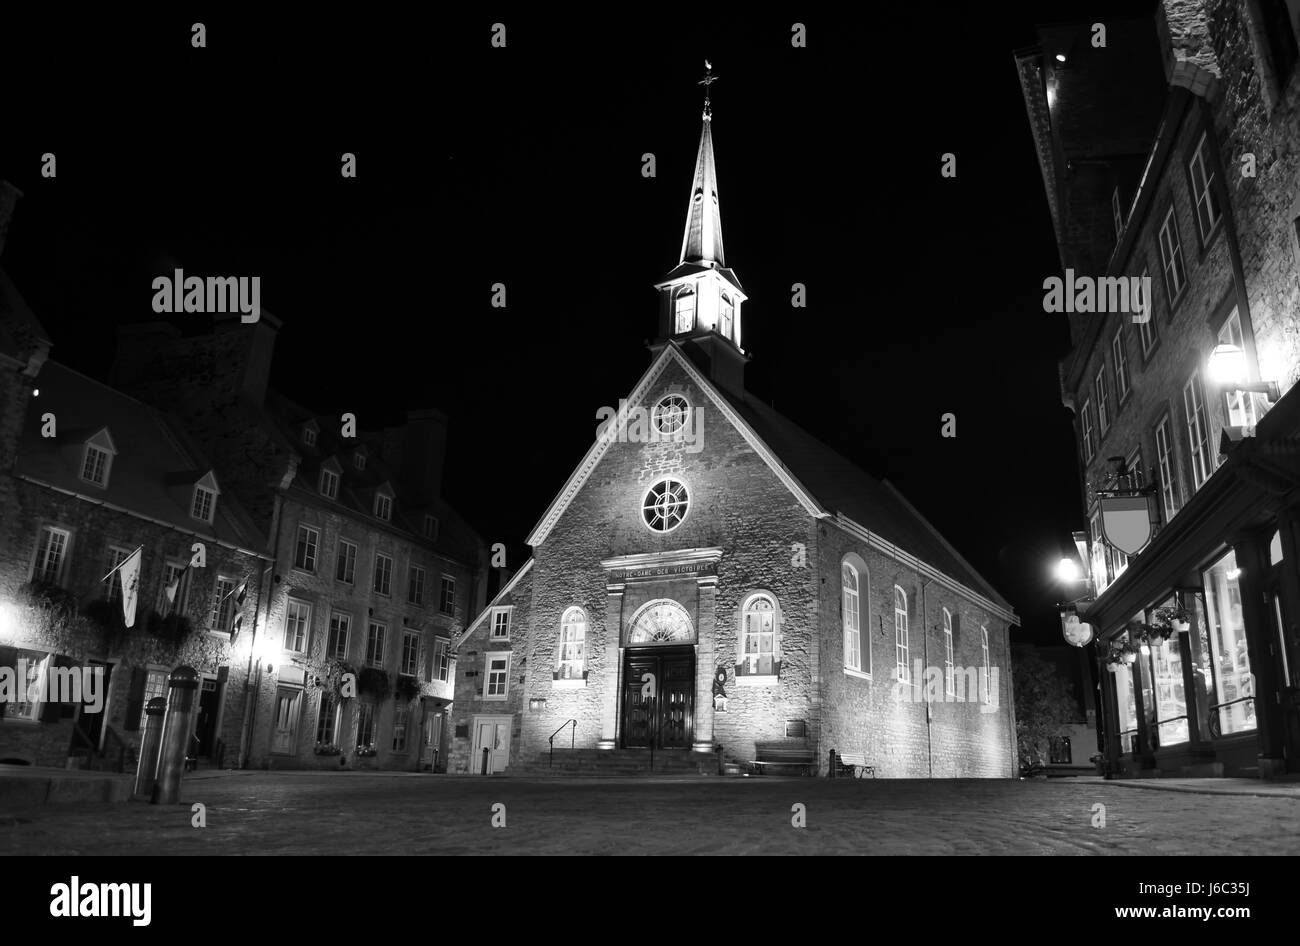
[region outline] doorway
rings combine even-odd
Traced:
[[[214,678],[204,677],[201,681],[195,732],[198,742],[198,757],[211,758],[218,700],[218,681]]]
[[[271,751],[277,754],[292,754],[296,746],[302,695],[302,690],[293,688],[278,687],[276,696]]]
[[[470,772],[489,775],[504,772],[509,763],[509,758],[512,716],[474,716],[474,723],[470,765]]]
[[[630,647],[625,658],[622,709],[622,744],[625,748],[689,749],[692,745],[695,663],[694,647]]]

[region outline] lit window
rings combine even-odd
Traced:
[[[208,523],[212,521],[213,509],[216,497],[214,492],[200,485],[196,485],[194,491],[191,516],[200,521]]]
[[[397,752],[405,752],[407,747],[407,732],[408,710],[403,706],[396,706],[394,713],[392,744],[392,751]]]
[[[1208,661],[1213,671],[1214,701],[1217,707],[1211,711],[1210,722],[1211,736],[1226,735],[1256,728],[1255,684],[1250,668],[1250,657],[1243,617],[1243,596],[1234,551],[1230,550],[1203,574],[1212,659]]]
[[[425,569],[421,567],[412,565],[408,571],[408,602],[417,605],[422,605],[425,582]]]
[[[955,696],[955,674],[954,653],[953,622],[952,615],[945,607],[942,612],[943,622],[945,664],[944,668],[945,694],[949,696]]]
[[[1130,382],[1127,358],[1122,329],[1117,330],[1112,340],[1112,359],[1114,368],[1117,402],[1121,404],[1126,400],[1130,389]]]
[[[297,531],[295,547],[294,567],[307,571],[314,571],[316,567],[319,539],[319,532],[315,529],[300,525]]]
[[[336,580],[351,584],[355,579],[355,570],[358,553],[358,545],[345,540],[339,540],[336,557]]]
[[[375,516],[383,520],[388,521],[391,519],[392,501],[391,497],[383,494],[377,494],[375,500]]]
[[[42,530],[32,576],[33,580],[57,585],[60,581],[70,537],[70,531],[46,525]]]
[[[507,607],[498,607],[493,609],[491,637],[494,640],[508,640],[510,636],[511,608]]]
[[[455,590],[456,584],[455,579],[448,576],[442,576],[441,580],[440,597],[440,613],[451,616],[454,615],[455,607]]]
[[[105,572],[108,576],[103,583],[105,599],[111,602],[119,601],[122,597],[122,579],[117,568],[130,554],[129,550],[123,548],[110,546],[106,559]]]
[[[1106,380],[1106,371],[1104,363],[1096,375],[1094,383],[1094,392],[1096,397],[1100,436],[1104,437],[1110,424],[1109,409],[1109,403]]]
[[[745,676],[774,676],[777,671],[776,663],[777,611],[773,600],[766,595],[754,595],[744,605],[742,620],[741,661],[738,673]]]
[[[673,394],[664,397],[655,405],[652,411],[652,424],[655,431],[665,435],[672,435],[683,429],[689,416],[689,404],[683,396]]]
[[[688,494],[685,484],[677,480],[669,478],[654,484],[646,494],[643,503],[643,518],[648,527],[653,531],[664,533],[671,531],[681,524],[685,517],[688,509]]]
[[[1156,426],[1155,438],[1157,457],[1157,469],[1164,519],[1167,523],[1177,513],[1179,506],[1178,486],[1175,475],[1170,417],[1167,413]]]
[[[338,474],[331,470],[327,469],[322,469],[320,475],[319,490],[322,495],[330,499],[337,499],[338,494],[339,480]]]
[[[85,450],[85,454],[81,476],[83,480],[99,486],[105,486],[112,457],[108,451],[87,443]]]
[[[311,607],[309,603],[290,598],[286,610],[286,619],[284,639],[284,649],[298,653],[306,653],[310,627]]]
[[[584,612],[580,608],[572,607],[565,611],[561,623],[559,655],[555,679],[560,680],[582,680],[585,670],[585,648],[586,620]]]
[[[695,318],[695,295],[693,291],[687,290],[677,295],[675,309],[675,335],[693,331]]]
[[[1208,144],[1208,133],[1203,133],[1188,165],[1192,194],[1196,209],[1196,217],[1202,243],[1211,235],[1221,216],[1217,200],[1213,188],[1215,176],[1212,163],[1209,159]]]
[[[419,635],[408,631],[403,631],[401,662],[399,668],[399,673],[410,676],[415,676],[418,667]]]
[[[487,671],[483,698],[489,700],[506,700],[508,693],[508,680],[509,654],[495,653],[487,653]]]
[[[894,591],[894,605],[896,636],[896,647],[897,679],[908,683],[911,679],[908,664],[909,631],[908,626],[907,598],[901,587],[895,586]]]
[[[330,625],[327,651],[326,655],[327,659],[346,660],[348,653],[351,622],[351,618],[348,614],[332,610],[330,618]]]
[[[391,587],[391,580],[393,565],[393,559],[389,556],[376,552],[373,580],[373,589],[376,593],[389,596]]]
[[[860,591],[858,571],[847,562],[842,565],[842,606],[844,645],[844,665],[847,669],[862,672],[860,621]]]
[[[434,668],[434,676],[437,681],[447,682],[449,677],[450,655],[449,641],[439,637],[435,643]]]
[[[1185,283],[1186,277],[1178,230],[1173,207],[1171,206],[1166,215],[1159,231],[1159,245],[1167,295],[1171,306],[1178,297]]]
[[[1225,388],[1226,410],[1229,426],[1253,426],[1257,424],[1260,413],[1257,409],[1256,394]],[[1235,308],[1217,335],[1219,344],[1232,345],[1245,352],[1243,333],[1238,313]]]
[[[211,630],[219,632],[229,632],[234,608],[234,595],[236,584],[234,580],[226,577],[218,577],[209,618],[209,626]]]
[[[1138,327],[1143,358],[1147,358],[1155,345],[1158,337],[1157,332],[1157,324],[1154,314],[1153,299],[1145,299],[1144,302],[1148,310],[1148,316],[1145,321],[1138,323]],[[1146,282],[1149,277],[1149,269],[1144,269],[1141,277],[1143,286]]]
[[[1211,460],[1208,435],[1208,425],[1204,405],[1203,395],[1198,371],[1194,373],[1183,389],[1183,398],[1189,455],[1192,469],[1193,489],[1199,489],[1208,479],[1213,471]]]
[[[1081,440],[1085,463],[1090,462],[1094,453],[1091,399],[1085,399],[1081,411]]]
[[[370,622],[368,632],[366,650],[366,661],[369,665],[379,667],[383,665],[385,654],[386,625],[378,622]]]

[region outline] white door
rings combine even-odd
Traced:
[[[473,744],[471,771],[477,774],[492,774],[504,771],[508,764],[511,717],[490,718],[478,717],[475,722],[475,736]]]
[[[297,732],[302,691],[297,689],[279,688],[276,697],[272,752],[283,754],[290,754],[295,750],[297,739]]]
[[[441,762],[437,755],[440,746],[443,718],[441,712],[431,714],[425,719],[424,736],[424,744],[422,752],[422,763],[433,766]]]

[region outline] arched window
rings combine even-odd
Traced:
[[[765,594],[756,594],[747,599],[742,610],[741,649],[741,661],[737,668],[737,676],[774,676],[778,674],[777,642],[779,614],[773,598]]]
[[[982,656],[984,680],[984,689],[983,702],[989,702],[991,693],[989,638],[988,631],[986,626],[981,626],[981,636]]]
[[[564,612],[561,622],[557,667],[554,676],[554,680],[583,680],[585,672],[585,641],[587,625],[586,615],[581,608],[571,607]]]
[[[860,577],[858,571],[852,564],[845,562],[842,567],[842,604],[844,647],[844,665],[846,669],[862,672],[860,621]]]
[[[901,681],[910,682],[910,675],[908,665],[908,624],[907,597],[905,593],[899,586],[894,586],[894,610],[895,614],[897,678]]]
[[[942,610],[943,622],[945,665],[944,669],[945,691],[946,696],[955,696],[953,622],[952,615],[946,607]]]
[[[696,296],[693,290],[685,289],[678,294],[675,301],[675,327],[674,334],[678,334],[690,332],[695,328],[695,322]]]

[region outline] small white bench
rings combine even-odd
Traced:
[[[875,778],[874,766],[867,763],[864,753],[845,753],[836,751],[835,756],[835,761],[837,768],[835,774],[839,776],[848,773],[851,777],[864,778],[869,772],[871,778]]]

